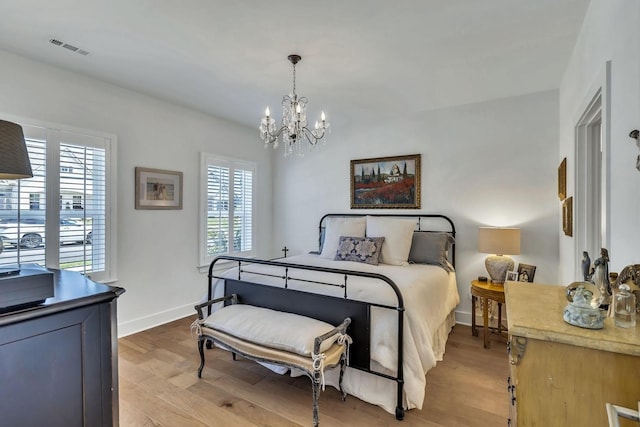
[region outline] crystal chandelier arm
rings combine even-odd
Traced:
[[[326,128],[319,128],[313,131],[306,127],[304,127],[301,132],[310,145],[315,145],[321,140],[325,137],[325,132]]]
[[[283,132],[288,127],[284,126],[280,127],[276,132],[275,129],[275,125],[271,128],[267,127],[263,129],[261,125],[261,137],[265,144],[271,144],[275,143],[277,146],[277,140]]]

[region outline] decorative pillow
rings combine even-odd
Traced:
[[[339,242],[340,236],[365,237],[366,219],[365,217],[356,217],[358,218],[346,217],[342,218],[338,217],[327,218],[324,236],[324,242],[320,256],[324,258],[334,259]]]
[[[454,243],[454,239],[451,234],[444,232],[414,232],[408,260],[414,263],[437,265],[450,272],[454,270],[448,260],[448,253],[450,246]]]
[[[384,237],[377,237],[373,238],[363,237],[357,237],[341,236],[339,242],[337,251],[334,259],[338,261],[352,261],[365,263],[374,265],[378,265],[382,247],[385,239]]]
[[[394,265],[407,265],[408,257],[410,251],[413,233],[417,223],[415,220],[411,220],[394,218],[384,218],[372,216],[366,216],[366,237],[385,237],[380,260],[380,263]]]

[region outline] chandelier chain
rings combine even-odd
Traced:
[[[296,65],[294,62],[293,67],[293,95],[296,95]]]

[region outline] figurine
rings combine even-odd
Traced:
[[[591,265],[591,261],[589,255],[587,251],[583,251],[583,258],[581,266],[583,275],[583,280],[586,281],[590,281],[591,276],[590,271]]]
[[[603,308],[607,308],[611,301],[611,295],[612,295],[608,268],[609,256],[607,248],[601,248],[601,257],[597,259],[594,263],[595,270],[593,276],[593,282],[603,296],[602,304]]]
[[[563,320],[572,325],[584,328],[593,329],[602,329],[604,326],[604,320],[607,313],[599,308],[599,291],[594,285],[588,282],[575,282],[567,287],[567,299],[570,301],[565,308],[563,314]]]

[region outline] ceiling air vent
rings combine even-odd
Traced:
[[[74,52],[78,50],[78,48],[72,45],[66,43],[62,45],[62,47],[72,51]]]
[[[86,56],[90,53],[89,52],[83,49],[81,49],[73,45],[67,43],[55,38],[52,38],[48,41],[52,44],[56,46],[62,47],[70,51]]]

